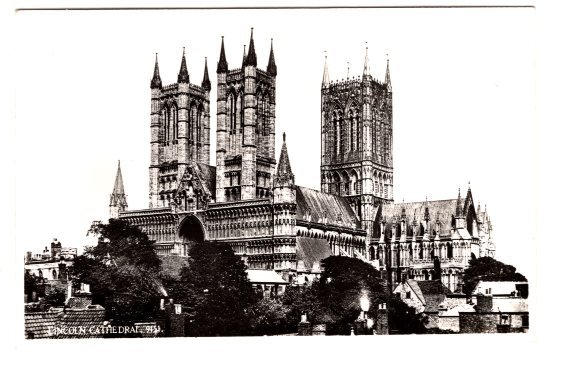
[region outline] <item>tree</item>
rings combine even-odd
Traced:
[[[294,327],[288,321],[288,307],[284,305],[280,302],[274,299],[263,297],[252,306],[249,311],[250,323],[253,335],[274,335],[292,332]]]
[[[98,237],[98,245],[90,247],[86,247],[84,255],[75,258],[72,268],[72,272],[74,284],[85,283],[90,284],[94,303],[105,305],[118,323],[154,318],[157,299],[161,294],[160,261],[154,250],[154,242],[149,239],[147,235],[138,228],[122,220],[110,219],[109,224],[97,223],[93,224],[88,233]]]
[[[527,281],[526,277],[516,271],[516,267],[501,262],[490,257],[482,257],[480,258],[471,260],[469,266],[465,271],[463,277],[464,286],[463,287],[463,292],[468,296],[470,296],[479,281]]]
[[[367,298],[370,305],[368,311],[369,318],[376,319],[378,304],[386,303],[389,312],[388,316],[391,327],[400,333],[422,333],[426,331],[423,318],[400,300],[392,297],[385,283],[380,276],[380,272],[371,265],[355,258],[335,256],[331,256],[322,261],[323,270],[319,280],[306,287],[298,289],[294,288],[287,290],[283,301],[289,308],[290,321],[298,322],[300,314],[307,313],[310,321],[314,323],[327,323],[327,334],[337,334],[346,335],[350,334],[350,329],[361,312],[361,298]]]
[[[183,305],[191,320],[188,325],[187,334],[191,336],[225,336],[246,335],[250,334],[250,308],[256,301],[256,295],[248,279],[244,262],[237,256],[229,245],[211,242],[195,244],[190,250],[188,264],[181,269],[179,281],[173,283],[169,290],[176,300]]]

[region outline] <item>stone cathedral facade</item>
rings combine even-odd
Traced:
[[[472,257],[494,256],[491,225],[487,212],[474,207],[470,187],[463,199],[460,194],[453,199],[395,204],[393,193],[393,161],[392,86],[388,64],[384,81],[379,81],[371,75],[367,50],[362,76],[331,83],[326,63],[321,86],[321,191],[297,185],[290,165],[286,134],[278,158],[275,152],[276,133],[275,124],[277,66],[271,44],[266,67],[259,69],[253,35],[237,69],[229,67],[223,39],[216,71],[216,165],[210,165],[210,94],[212,86],[206,62],[200,87],[191,83],[184,53],[176,84],[163,85],[157,57],[151,82],[151,158],[149,170],[149,208],[128,211],[119,167],[110,203],[111,217],[118,217],[140,227],[153,239],[167,269],[176,269],[184,261],[191,243],[206,241],[227,242],[251,269],[275,270],[290,282],[302,282],[309,276],[319,273],[320,260],[331,255],[357,257],[374,264],[393,286],[405,278],[430,279],[441,270],[441,280],[453,291],[459,288],[463,271]]]

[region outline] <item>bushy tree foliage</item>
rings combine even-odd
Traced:
[[[335,334],[348,335],[352,326],[361,312],[360,299],[366,296],[370,304],[368,316],[373,319],[377,319],[377,309],[379,304],[387,303],[389,323],[392,329],[400,333],[422,333],[426,332],[423,318],[400,300],[392,297],[378,270],[371,265],[355,258],[332,256],[321,261],[323,269],[320,279],[314,282],[309,287],[292,287],[287,290],[282,302],[288,307],[288,314],[290,322],[297,323],[301,314],[305,312],[312,323],[327,323],[327,334]]]
[[[181,269],[179,280],[171,285],[170,292],[178,303],[182,303],[191,320],[188,325],[187,334],[191,336],[224,336],[247,335],[251,333],[250,309],[256,302],[256,296],[248,279],[244,262],[233,251],[229,245],[210,242],[196,244],[190,250],[188,264]]]
[[[93,224],[88,233],[97,237],[98,241],[96,246],[86,247],[84,254],[75,258],[72,268],[71,268],[74,284],[85,283],[90,284],[94,302],[106,306],[108,310],[113,309],[114,320],[120,322],[152,318],[158,297],[161,296],[160,261],[155,252],[153,243],[143,231],[122,220],[110,219],[109,224],[99,223]]]
[[[484,257],[471,260],[469,266],[465,271],[463,277],[464,284],[463,291],[466,295],[470,296],[479,281],[527,281],[526,277],[516,271],[516,267],[501,262],[491,257]]]
[[[294,327],[288,321],[288,307],[284,305],[278,300],[265,297],[263,297],[256,302],[249,310],[251,333],[254,335],[273,335],[294,332]]]

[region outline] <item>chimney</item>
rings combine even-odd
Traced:
[[[310,336],[312,333],[312,327],[311,323],[307,321],[307,316],[306,314],[302,314],[301,318],[301,322],[298,325],[298,335],[301,336]]]
[[[67,285],[67,289],[66,302],[68,302],[68,301],[73,295],[72,287],[72,283],[70,281]]]
[[[164,298],[161,298],[160,301],[160,310],[164,310],[165,308],[164,302]]]
[[[376,324],[374,333],[377,335],[385,335],[389,334],[389,327],[388,318],[387,307],[385,303],[381,303],[378,307],[377,314]]]

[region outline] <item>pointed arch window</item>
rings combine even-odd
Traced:
[[[201,142],[201,127],[202,127],[201,123],[204,116],[203,112],[203,108],[202,105],[199,105],[196,114],[195,126],[190,127],[195,130],[195,137],[197,145],[200,146]]]
[[[168,131],[169,117],[167,107],[162,108],[161,117],[161,121],[160,138],[160,142],[164,143],[165,144],[168,140]]]
[[[171,108],[171,132],[172,138],[171,136],[172,141],[173,141],[177,140],[178,136],[177,129],[177,109],[175,105],[174,104]]]

